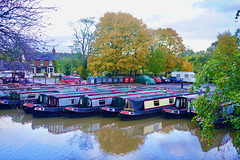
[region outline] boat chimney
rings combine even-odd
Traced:
[[[53,46],[52,53],[55,57],[55,48]]]

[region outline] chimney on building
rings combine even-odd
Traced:
[[[53,46],[52,53],[55,57],[55,48]]]

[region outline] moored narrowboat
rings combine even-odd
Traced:
[[[32,103],[36,102],[39,94],[42,93],[59,92],[55,90],[38,90],[36,91],[24,91],[18,92],[20,91],[14,91],[10,93],[10,97],[11,98],[7,99],[0,100],[0,109],[12,109],[21,108],[23,103],[27,102]]]
[[[128,99],[133,98],[145,98],[160,95],[172,94],[173,92],[173,91],[161,90],[163,91],[158,91],[145,93],[141,93],[134,95],[130,95],[117,97],[113,97],[112,102],[110,106],[106,106],[101,108],[101,112],[104,117],[116,117],[119,113],[120,111],[124,109],[125,104],[126,104]],[[176,93],[186,93],[183,91],[174,91],[175,94]]]
[[[77,106],[77,105],[79,101],[80,97],[87,96],[96,96],[96,97],[115,94],[120,94],[133,93],[138,91],[136,90],[127,90],[129,89],[125,90],[101,91],[87,91],[80,94],[71,94],[49,95],[48,101],[48,105],[46,106],[34,106],[32,110],[32,114],[34,118],[48,117],[52,117],[63,116],[64,114],[64,108],[67,107],[72,107]]]
[[[188,114],[188,110],[190,107],[191,102],[199,96],[198,94],[192,94],[194,95],[189,95],[176,97],[176,101],[174,105],[170,108],[165,108],[163,109],[163,113],[166,119],[167,118],[171,118],[176,119],[183,118],[187,118]]]
[[[96,115],[100,115],[100,110],[105,107],[111,105],[113,96],[114,97],[130,95],[134,95],[139,94],[153,92],[151,91],[136,91],[134,92],[115,93],[114,93],[103,95],[88,96],[84,97],[80,97],[79,104],[78,106],[66,107],[64,111],[65,112],[65,116],[71,118],[83,117]],[[160,90],[155,90],[155,92],[159,91]]]
[[[22,105],[22,108],[26,114],[31,114],[34,107],[38,106],[39,107],[46,107],[48,104],[48,99],[50,95],[67,95],[65,94],[69,95],[76,95],[76,94],[80,96],[82,96],[86,94],[91,94],[95,93],[100,92],[103,94],[105,93],[105,91],[101,92],[102,91],[100,90],[93,90],[87,91],[89,90],[75,91],[67,92],[67,90],[60,90],[60,92],[58,93],[44,93],[40,94],[36,103],[29,103],[27,102]],[[106,91],[108,94],[109,92]]]
[[[188,92],[183,92],[185,93],[175,93],[163,95],[155,96],[144,98],[133,98],[128,100],[127,103],[122,111],[119,112],[119,118],[122,120],[134,120],[146,118],[156,116],[161,114],[161,112],[164,108],[168,108],[174,105],[176,97],[179,96],[189,94]]]

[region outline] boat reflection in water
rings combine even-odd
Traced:
[[[207,141],[200,141],[201,137],[201,130],[198,129],[197,123],[192,122],[187,119],[174,120],[157,117],[135,121],[122,121],[117,118],[94,117],[75,119],[70,119],[62,117],[57,118],[33,119],[31,115],[27,115],[21,110],[8,111],[0,112],[0,136],[5,138],[1,138],[0,143],[5,147],[0,147],[0,153],[3,159],[92,159],[170,159],[237,159],[238,154],[236,149],[230,141],[236,134],[228,128],[224,128],[217,130],[215,141],[211,147],[207,150]]]

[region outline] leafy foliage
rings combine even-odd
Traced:
[[[108,12],[101,18],[99,23],[97,24],[97,28],[95,33],[96,39],[94,46],[94,50],[91,56],[88,60],[88,64],[89,70],[98,73],[102,73],[103,71],[116,72],[120,71],[127,72],[131,70],[137,70],[141,66],[145,66],[146,58],[149,53],[149,42],[150,38],[149,35],[148,30],[145,24],[140,20],[127,13],[123,13],[119,12],[118,13]]]
[[[240,52],[236,43],[237,38],[233,38],[229,32],[227,32],[218,36],[218,43],[211,60],[207,61],[205,65],[199,70],[196,76],[197,79],[195,85],[196,89],[200,89],[202,85],[212,82],[216,87],[213,94],[210,99],[207,95],[210,91],[209,86],[206,86],[206,93],[195,101],[193,105],[198,112],[198,117],[203,120],[200,123],[203,129],[202,131],[203,139],[207,139],[210,145],[214,141],[215,131],[215,125],[220,116],[224,118],[232,124],[234,129],[240,129],[240,118],[239,116],[240,110],[239,106],[240,102],[240,97],[239,93],[240,87]],[[235,103],[236,107],[234,109],[232,114],[225,112],[222,105],[224,103]],[[240,143],[238,134],[237,138],[234,142],[237,147],[239,147]],[[202,66],[201,62],[199,62],[198,66]]]
[[[150,55],[148,61],[148,69],[149,71],[154,73],[155,75],[158,74],[163,71],[164,67],[164,63],[165,59],[164,54],[161,50],[158,49],[150,53]]]

